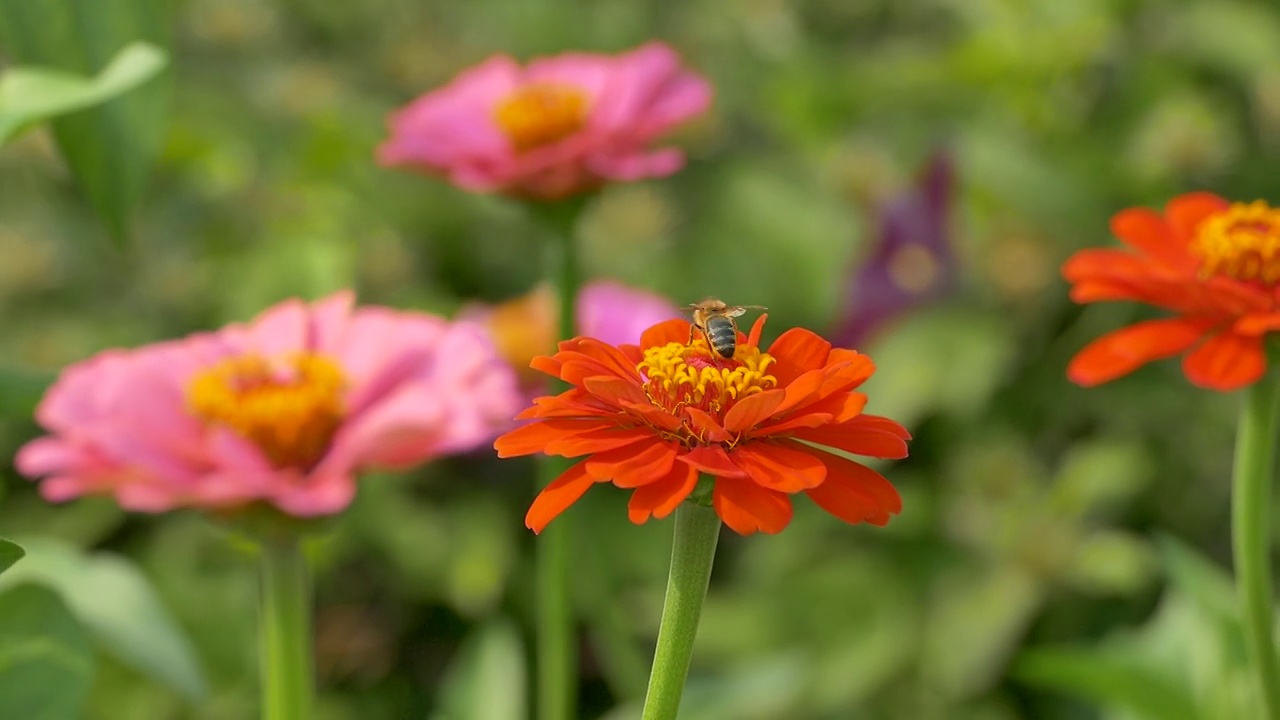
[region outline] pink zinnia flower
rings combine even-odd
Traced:
[[[51,434],[24,445],[15,464],[27,476],[42,477],[41,494],[55,502],[90,494],[111,495],[126,509],[155,512],[185,506],[224,510],[263,501],[295,516],[326,515],[344,510],[355,494],[355,474],[369,468],[404,469],[440,455],[476,448],[507,427],[518,405],[514,377],[479,326],[380,307],[353,308],[354,294],[343,291],[311,305],[292,299],[267,310],[252,322],[131,350],[110,350],[67,368],[42,400],[35,417]]]
[[[676,149],[649,150],[650,145],[673,127],[707,110],[713,93],[704,78],[682,69],[677,54],[665,44],[654,42],[622,55],[571,53],[534,60],[523,67],[507,55],[498,55],[460,74],[447,86],[422,96],[390,117],[391,138],[378,148],[378,161],[387,166],[403,166],[445,176],[462,188],[483,192],[499,191],[536,199],[559,199],[611,181],[629,181],[672,174],[683,165],[684,155]]]

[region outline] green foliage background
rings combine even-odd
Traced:
[[[779,537],[723,538],[685,705],[688,718],[845,719],[1161,717],[1160,688],[1187,691],[1194,717],[1234,717],[1240,679],[1205,694],[1179,684],[1189,670],[1173,662],[1154,692],[1149,714],[1122,698],[1125,716],[1041,688],[1065,677],[1050,655],[1024,656],[1025,648],[1112,644],[1135,632],[1190,637],[1169,615],[1168,553],[1156,552],[1155,537],[1174,536],[1212,558],[1227,559],[1230,451],[1237,398],[1193,390],[1171,360],[1099,389],[1079,390],[1064,379],[1066,360],[1090,338],[1153,313],[1131,306],[1075,308],[1056,269],[1075,248],[1110,243],[1108,216],[1127,205],[1159,206],[1175,193],[1204,187],[1239,200],[1280,199],[1280,12],[1268,3],[1237,0],[748,0],[427,3],[407,0],[186,0],[171,5],[170,115],[153,176],[122,245],[114,245],[44,129],[0,150],[0,453],[7,457],[38,431],[29,416],[42,386],[62,366],[110,346],[134,346],[246,318],[281,298],[356,286],[362,301],[451,313],[467,301],[509,299],[535,284],[539,230],[509,204],[373,164],[388,111],[497,51],[524,57],[573,49],[620,51],[656,37],[675,45],[717,88],[715,112],[680,135],[690,166],[668,180],[609,188],[589,209],[580,233],[589,272],[657,290],[682,303],[710,295],[770,307],[772,327],[830,328],[851,270],[874,237],[875,207],[904,188],[935,146],[953,152],[959,180],[951,225],[963,282],[957,294],[900,322],[863,349],[878,361],[869,410],[904,421],[915,433],[911,459],[883,468],[905,496],[905,512],[886,529],[849,528],[801,501],[793,525]],[[318,580],[317,644],[323,718],[521,718],[530,642],[532,544],[520,520],[532,492],[531,466],[475,454],[403,476],[367,477],[356,504],[314,548]],[[186,655],[168,634],[129,654],[100,633],[87,717],[236,719],[256,716],[255,578],[249,553],[198,515],[131,516],[95,499],[52,508],[9,469],[4,477],[0,530],[102,552],[92,563],[136,562],[194,650],[207,692],[158,659]],[[581,532],[577,596],[582,619],[584,717],[626,718],[643,686],[661,601],[670,523],[628,524],[622,493],[600,489],[571,511]],[[59,605],[47,613],[80,646]],[[27,605],[42,590],[19,588]]]

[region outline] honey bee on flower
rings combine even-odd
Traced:
[[[693,324],[690,329],[688,344],[693,344],[695,329],[701,331],[710,347],[723,358],[730,359],[734,357],[739,332],[735,318],[743,315],[748,310],[767,310],[762,306],[753,305],[739,306],[731,306],[718,299],[709,298],[688,306],[692,313]]]

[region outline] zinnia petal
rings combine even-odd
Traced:
[[[1200,191],[1182,194],[1168,202],[1165,209],[1165,215],[1178,240],[1185,245],[1194,235],[1196,229],[1203,220],[1210,215],[1226,209],[1231,205],[1226,200],[1212,193]]]
[[[723,447],[719,445],[700,445],[682,454],[677,459],[688,464],[698,471],[717,477],[747,477],[747,473],[732,461]]]
[[[768,353],[778,362],[769,371],[777,378],[780,387],[787,386],[804,373],[822,368],[826,364],[829,353],[832,347],[830,343],[811,331],[801,328],[792,328],[777,338],[768,349]]]
[[[1109,333],[1092,342],[1077,354],[1069,364],[1067,373],[1071,381],[1086,387],[1100,384],[1125,375],[1149,362],[1179,354],[1198,341],[1206,329],[1202,323],[1179,318],[1168,318],[1141,322]]]
[[[691,324],[686,320],[677,318],[656,324],[642,333],[640,344],[640,348],[660,347],[672,342],[679,343],[685,343],[689,342]]]
[[[1130,208],[1115,214],[1111,221],[1111,231],[1119,238],[1134,248],[1170,265],[1187,270],[1194,269],[1196,262],[1187,252],[1185,240],[1178,238],[1163,216],[1146,208]]]
[[[565,436],[594,431],[607,430],[617,426],[613,423],[600,418],[570,419],[556,418],[528,424],[508,432],[496,439],[494,445],[500,458],[514,457],[546,451],[548,444]]]
[[[890,516],[901,511],[901,499],[895,488],[879,473],[859,463],[825,453],[819,455],[828,470],[826,480],[820,485],[805,492],[826,511],[849,523],[867,522],[882,526],[889,521]]]
[[[1268,312],[1264,313],[1248,313],[1237,319],[1232,328],[1235,332],[1244,335],[1262,335],[1268,332],[1280,330],[1280,312]]]
[[[739,445],[730,454],[730,458],[745,471],[752,481],[763,487],[788,493],[793,493],[817,486],[826,478],[826,467],[817,456],[818,452],[799,444],[781,440],[764,440]]]
[[[909,436],[888,430],[877,427],[876,421],[882,421],[886,419],[861,416],[842,424],[795,430],[793,436],[801,440],[805,440],[852,454],[885,459],[898,459],[907,457],[907,440]]]
[[[610,480],[619,487],[638,487],[658,480],[669,474],[677,456],[676,444],[669,442],[661,442],[655,438],[641,444],[593,454],[586,462],[587,472],[596,480]]]
[[[650,516],[660,519],[669,515],[697,487],[698,473],[687,464],[677,463],[665,477],[637,488],[632,494],[628,504],[628,513],[630,521],[637,524],[644,523]]]
[[[789,523],[793,514],[791,502],[786,494],[763,487],[750,480],[722,477],[716,480],[713,495],[713,507],[725,524],[740,534],[748,535],[758,531],[774,534],[784,529]]]
[[[545,526],[580,498],[596,481],[588,474],[584,463],[577,463],[565,471],[540,492],[526,514],[525,525],[535,533],[540,533]]]
[[[730,433],[740,433],[762,422],[772,415],[786,396],[785,390],[776,389],[757,393],[739,401],[724,416],[724,429]]]
[[[1208,339],[1183,359],[1183,370],[1188,379],[1197,386],[1218,391],[1232,391],[1249,385],[1260,379],[1266,372],[1266,359],[1262,337],[1242,335],[1225,331]]]

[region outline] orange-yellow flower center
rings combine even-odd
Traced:
[[[672,342],[662,346],[647,348],[637,368],[644,379],[644,392],[653,405],[683,418],[682,410],[686,407],[699,408],[721,421],[731,405],[744,398],[777,386],[777,378],[767,372],[776,359],[752,346],[738,345],[734,359],[724,359],[712,354],[704,338],[698,337],[690,344]],[[677,439],[687,441],[695,439],[695,434],[686,424]]]
[[[1238,280],[1273,285],[1280,281],[1280,211],[1259,200],[1248,204],[1235,202],[1226,210],[1209,216],[1201,222],[1189,246],[1190,252],[1202,260],[1202,272],[1205,276],[1222,275]]]
[[[343,416],[344,373],[334,361],[321,355],[302,353],[286,358],[274,360],[251,354],[230,358],[196,375],[187,387],[187,401],[193,412],[206,421],[228,427],[257,446],[278,467],[310,468],[323,456]]]
[[[517,90],[500,101],[494,109],[494,118],[517,152],[521,152],[558,141],[581,129],[586,120],[588,105],[587,95],[580,88],[567,84],[542,82],[529,84]]]

